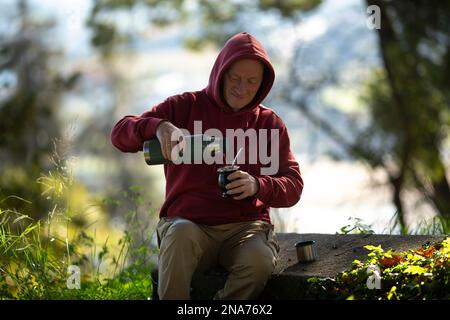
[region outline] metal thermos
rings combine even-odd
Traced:
[[[206,153],[214,157],[216,152],[225,152],[226,144],[224,139],[200,134],[195,135],[182,136],[185,142],[185,147],[184,151],[188,153],[184,157],[190,159],[190,163],[194,163],[194,159],[201,159],[204,154]],[[163,157],[160,141],[156,138],[154,138],[144,142],[143,149],[144,157],[147,164],[151,165],[168,164],[172,162]],[[179,155],[183,157],[183,154]]]

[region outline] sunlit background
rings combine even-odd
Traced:
[[[379,31],[368,27],[368,2],[359,0],[325,1],[141,1],[41,0],[17,1],[1,0],[0,41],[0,88],[1,160],[0,197],[15,195],[33,203],[31,204],[11,198],[2,203],[38,218],[43,218],[51,206],[45,199],[56,187],[34,183],[59,166],[71,176],[70,187],[60,204],[73,208],[72,213],[80,216],[80,225],[105,225],[106,230],[124,228],[125,216],[132,204],[125,193],[132,186],[139,186],[147,209],[156,214],[163,201],[165,184],[162,166],[146,166],[142,153],[124,154],[113,148],[109,135],[112,125],[125,115],[142,113],[168,96],[205,87],[213,64],[223,42],[237,31],[247,31],[258,37],[268,50],[276,70],[277,77],[273,90],[264,103],[280,115],[287,125],[292,145],[306,185],[300,202],[292,208],[273,210],[272,217],[278,231],[306,233],[335,233],[347,225],[360,222],[377,233],[418,232],[435,217],[449,216],[449,143],[448,78],[432,75],[436,70],[449,73],[449,34],[436,22],[428,38],[408,40],[401,28],[411,21],[398,21],[392,27],[399,42],[417,41],[417,51],[404,58],[386,48],[392,39],[382,39]],[[389,71],[403,75],[394,81],[399,88],[391,88],[386,76],[386,58],[392,64],[417,65],[417,77],[422,77],[422,82],[416,82],[401,67]],[[413,106],[395,95],[399,90],[408,95],[423,91],[428,105]],[[406,139],[415,139],[416,131],[428,129],[440,134],[429,133],[428,138],[434,151],[427,155],[423,141],[416,144]],[[414,145],[408,159],[400,157],[407,144]],[[402,7],[391,6],[392,20]],[[403,106],[410,109],[402,116],[397,113]],[[428,108],[432,115],[414,113]],[[57,152],[60,161],[48,161]],[[406,138],[402,130],[414,130]],[[404,180],[396,187],[396,176]],[[383,57],[382,44],[388,54]],[[112,200],[122,201],[122,207]],[[401,104],[397,109],[390,105]]]

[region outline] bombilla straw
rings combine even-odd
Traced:
[[[233,161],[231,166],[233,167],[235,164],[239,156],[242,151],[243,148],[241,147],[235,157]]]

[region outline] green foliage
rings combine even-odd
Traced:
[[[371,226],[366,224],[359,218],[350,217],[349,219],[351,223],[347,225],[340,228],[339,232],[336,233],[338,234],[373,234],[374,232],[371,228]]]
[[[53,151],[52,142],[61,138],[62,134],[57,112],[60,108],[62,95],[75,86],[79,77],[79,73],[68,74],[57,69],[57,61],[61,58],[61,54],[48,39],[52,39],[52,22],[33,18],[27,5],[28,1],[19,1],[17,5],[17,13],[13,14],[2,8],[2,20],[6,24],[18,26],[10,30],[4,28],[0,29],[0,73],[9,73],[14,81],[0,84],[8,89],[8,94],[1,94],[0,100],[0,199],[4,199],[13,194],[33,201],[33,206],[15,199],[8,199],[8,206],[13,207],[23,213],[27,213],[36,218],[41,217],[49,208],[44,198],[40,197],[41,187],[33,182],[38,178],[41,172],[53,169],[53,163],[47,160]]]
[[[122,242],[128,242],[127,250],[125,254],[131,262],[143,265],[147,265],[151,256],[155,254],[151,241],[152,235],[156,229],[156,223],[158,219],[158,211],[147,208],[151,205],[145,201],[147,197],[143,195],[143,186],[132,185],[123,194],[123,201],[112,198],[108,198],[103,201],[103,205],[111,209],[117,209],[122,212],[125,212],[124,218],[126,225],[123,238],[118,245],[122,245]]]
[[[374,72],[369,84],[366,99],[371,117],[371,123],[365,134],[359,137],[357,144],[367,151],[365,157],[372,166],[385,168],[392,186],[400,225],[405,228],[404,216],[406,212],[401,194],[405,190],[414,190],[435,209],[438,214],[448,219],[450,215],[450,185],[448,179],[448,169],[444,155],[448,147],[448,140],[450,131],[449,102],[450,93],[448,83],[450,46],[442,40],[450,35],[448,24],[450,19],[448,2],[440,2],[434,5],[421,1],[407,4],[403,2],[384,2],[368,0],[368,4],[379,4],[383,18],[382,25],[378,32],[383,68]]]
[[[40,176],[38,183],[45,184],[45,192],[41,195],[52,201],[53,209],[47,215],[46,219],[35,220],[13,209],[5,207],[5,198],[0,203],[0,299],[149,299],[152,291],[152,286],[150,274],[154,266],[150,260],[151,256],[155,256],[155,250],[149,242],[149,235],[142,229],[137,220],[141,218],[139,211],[144,202],[139,192],[141,188],[135,186],[125,193],[135,204],[135,208],[129,211],[124,234],[117,242],[118,247],[108,243],[109,237],[99,247],[95,231],[93,235],[88,234],[86,226],[80,227],[72,222],[71,213],[68,207],[57,209],[68,190],[70,178],[64,170]],[[81,289],[71,289],[67,288],[68,268],[72,265],[79,266],[81,273]],[[76,231],[74,238],[69,237],[69,230]],[[27,201],[14,196],[9,196],[19,201]],[[65,227],[65,236],[60,230]],[[143,238],[136,237],[137,234]]]
[[[450,234],[450,218],[445,216],[436,216],[428,220],[420,221],[417,227],[411,234],[428,235],[435,235]]]
[[[300,11],[308,11],[315,8],[317,6],[323,1],[319,0],[287,0],[283,1],[275,0],[259,0],[259,6],[262,10],[266,10],[273,9],[277,10],[285,17],[292,17]]]
[[[27,216],[8,210],[0,210],[0,249],[1,253],[0,264],[0,299],[147,299],[151,296],[152,286],[150,275],[153,266],[149,264],[145,265],[139,260],[127,267],[126,263],[130,245],[128,232],[119,240],[120,252],[118,256],[110,256],[109,248],[105,242],[98,253],[94,238],[81,231],[76,238],[72,240],[45,237],[44,222],[40,221],[33,221]],[[68,289],[66,282],[68,277],[67,269],[70,264],[79,266],[82,270],[81,289]],[[114,270],[111,277],[105,277],[100,270],[107,260],[111,260],[110,267]],[[50,230],[52,221],[45,228]],[[148,248],[141,248],[141,254]]]
[[[120,45],[125,45],[128,41],[140,36],[131,30],[124,30],[118,31],[117,23],[114,19],[114,15],[119,12],[124,13],[130,12],[137,7],[148,12],[148,27],[163,27],[175,24],[193,24],[199,27],[182,39],[186,47],[195,50],[199,50],[208,44],[221,45],[232,35],[248,28],[240,20],[243,14],[256,12],[267,13],[278,13],[285,18],[293,18],[301,12],[306,12],[315,8],[323,1],[319,0],[291,0],[285,1],[263,0],[254,1],[250,0],[242,1],[220,0],[200,0],[193,2],[182,0],[171,1],[159,0],[96,0],[86,24],[94,31],[90,42],[106,56],[110,56],[114,48]]]
[[[44,236],[51,228],[53,218],[47,222],[39,221],[34,221],[27,216],[8,210],[0,210],[0,299],[147,299],[151,296],[152,286],[150,275],[153,266],[149,264],[145,265],[137,261],[128,266],[126,264],[130,243],[128,232],[119,240],[120,252],[118,256],[111,256],[106,241],[98,253],[95,239],[82,231],[73,240],[56,238],[50,233],[50,237]],[[68,277],[67,271],[68,265],[77,265],[82,269],[81,290],[67,288],[66,281]],[[114,269],[111,277],[105,277],[100,270],[107,260],[111,260],[110,267]],[[150,250],[141,247],[141,252]]]
[[[350,269],[340,273],[333,279],[323,279],[313,278],[309,279],[311,294],[319,298],[336,299],[373,299],[377,300],[436,299],[450,299],[450,236],[442,241],[433,244],[428,243],[422,247],[402,252],[397,252],[390,250],[385,251],[379,246],[364,246],[370,251],[365,262],[355,260]],[[374,268],[379,269],[381,281],[381,288],[369,289],[368,278],[374,275]]]

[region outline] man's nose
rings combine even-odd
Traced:
[[[237,85],[236,83],[236,88],[238,92],[238,93],[245,92],[247,88],[247,86],[244,81],[240,81]]]

